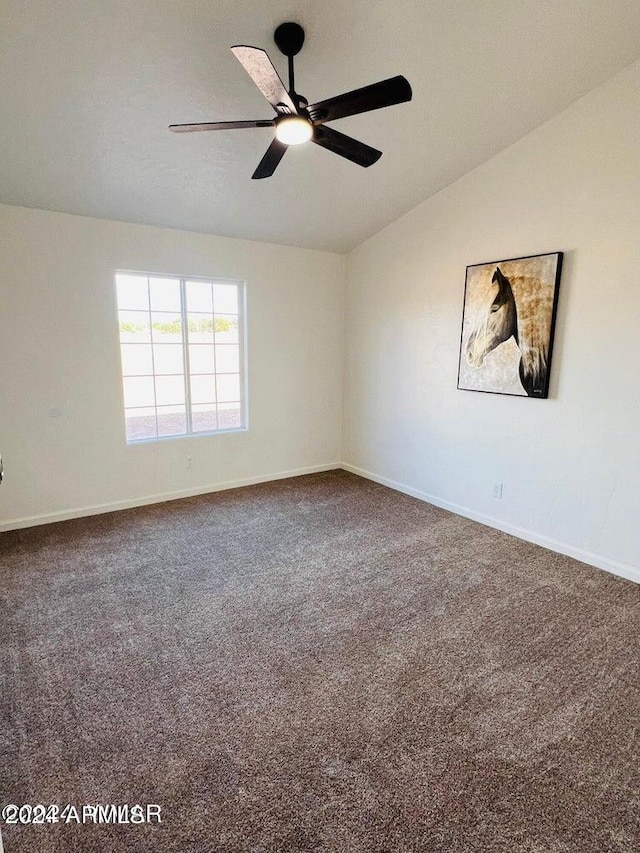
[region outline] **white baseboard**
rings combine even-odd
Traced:
[[[640,569],[587,551],[527,529],[497,519],[350,464],[337,462],[272,473],[159,494],[140,496],[122,501],[76,508],[50,513],[19,518],[0,522],[0,532],[24,528],[148,505],[303,475],[339,469],[345,470],[441,508],[562,554],[640,584]]]
[[[510,524],[432,495],[344,462],[339,466],[345,470],[449,511],[522,539],[575,559],[629,580],[640,583],[640,569],[627,564],[615,561],[583,550],[522,527]]]
[[[77,508],[45,514],[31,516],[0,522],[0,532],[40,525],[138,507],[235,488],[304,475],[338,469],[342,467],[340,463],[336,462],[250,477],[193,488],[151,495],[141,496],[121,501]]]

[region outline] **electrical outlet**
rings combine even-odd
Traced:
[[[193,457],[191,456],[187,456],[186,459],[186,468],[188,469],[192,469],[193,465]]]
[[[501,499],[503,495],[503,483],[493,483],[493,491],[492,493],[494,498]]]

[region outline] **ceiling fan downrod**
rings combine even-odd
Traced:
[[[295,91],[294,63],[293,57],[299,53],[304,43],[305,37],[304,29],[299,24],[292,22],[285,22],[277,27],[274,33],[274,40],[278,48],[288,58],[289,93],[297,106],[303,105],[307,106],[308,102]]]

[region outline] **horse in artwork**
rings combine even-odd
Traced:
[[[486,355],[513,337],[520,350],[519,375],[522,386],[528,396],[544,396],[546,387],[548,367],[548,349],[550,344],[553,294],[551,289],[539,280],[530,276],[514,275],[506,278],[498,265],[492,277],[492,284],[498,286],[498,291],[487,311],[479,319],[467,340],[465,354],[468,365],[477,368],[481,366]]]

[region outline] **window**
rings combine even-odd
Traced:
[[[117,271],[116,278],[127,443],[171,437],[242,429],[246,427],[243,351],[243,320],[244,286],[242,282],[234,282]]]

